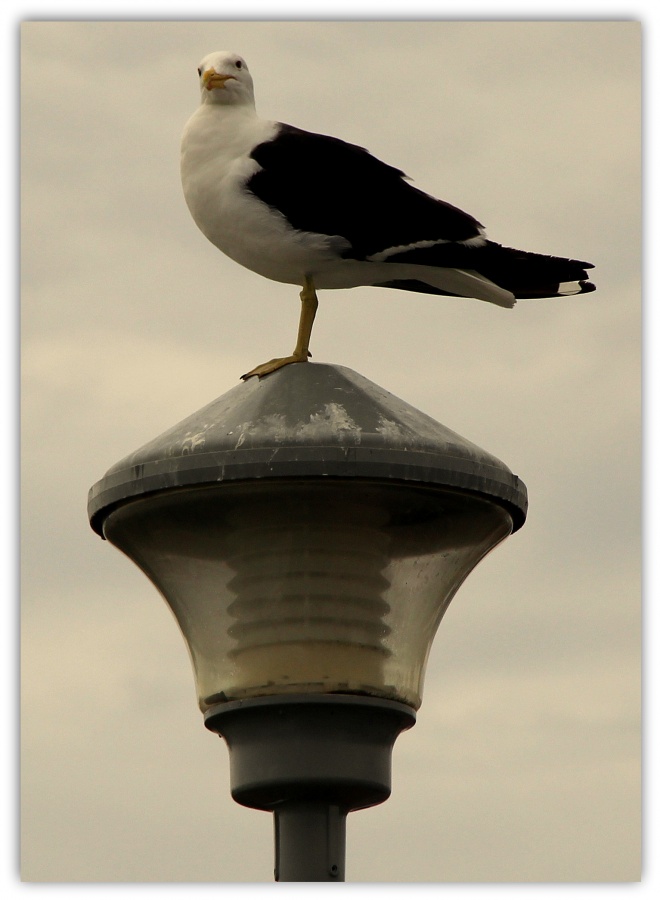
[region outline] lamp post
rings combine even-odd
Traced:
[[[206,727],[222,736],[229,747],[232,797],[242,805],[274,812],[276,881],[343,881],[344,875],[346,813],[383,802],[391,792],[391,751],[398,734],[412,726],[421,702],[425,669],[433,637],[450,600],[471,570],[496,545],[525,522],[526,487],[502,462],[356,373],[339,365],[290,365],[263,379],[244,382],[112,467],[90,491],[88,510],[92,528],[131,558],[159,589],[176,617],[189,650]]]

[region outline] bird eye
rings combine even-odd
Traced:
[[[202,74],[202,70],[200,66],[197,70],[199,76],[201,77]]]
[[[236,62],[235,60],[235,66],[237,69],[241,69],[243,65],[243,64],[241,60],[237,60]]]

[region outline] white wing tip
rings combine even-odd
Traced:
[[[561,296],[570,296],[582,293],[583,291],[583,284],[577,280],[572,282],[565,282],[559,284],[557,293]]]

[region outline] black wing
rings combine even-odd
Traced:
[[[403,172],[376,159],[367,150],[332,137],[307,132],[288,125],[282,125],[274,138],[255,147],[251,155],[262,168],[246,182],[246,188],[265,203],[283,213],[294,228],[302,231],[341,236],[350,242],[352,248],[343,255],[361,259],[393,247],[400,247],[423,241],[462,241],[479,236],[481,225],[475,218],[451,205],[436,199],[408,184]]]

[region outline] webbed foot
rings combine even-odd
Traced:
[[[307,356],[292,355],[287,357],[273,359],[257,366],[245,374],[241,375],[241,380],[246,380],[251,377],[255,376],[262,377],[271,373],[289,364],[307,362],[307,357],[312,355],[308,352]]]

